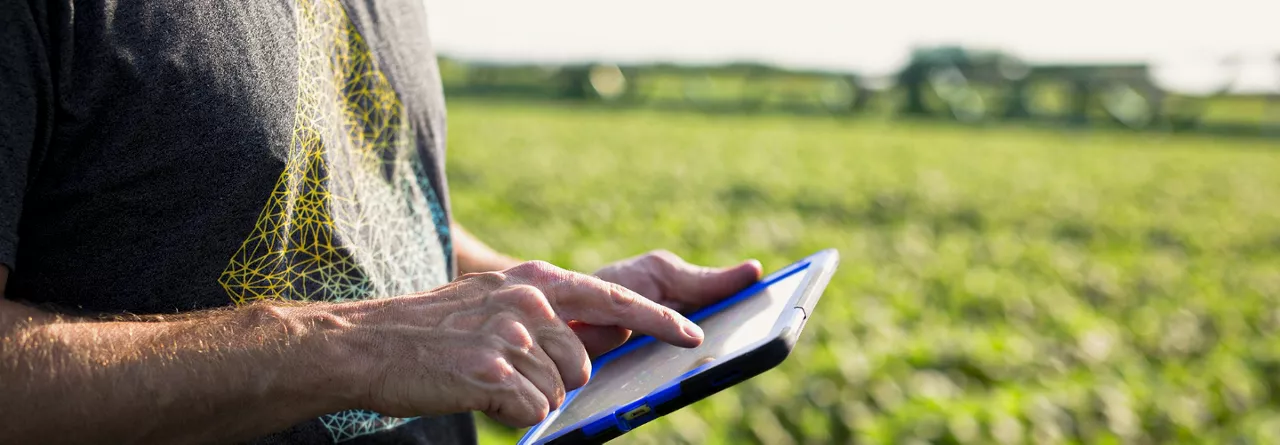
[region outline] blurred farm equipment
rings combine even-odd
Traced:
[[[890,116],[957,121],[966,124],[1012,121],[1066,125],[1070,127],[1113,127],[1144,131],[1191,132],[1249,136],[1280,136],[1280,93],[1243,95],[1231,94],[1235,79],[1239,74],[1239,60],[1228,57],[1211,63],[1223,74],[1214,86],[1192,93],[1166,88],[1153,73],[1157,68],[1147,64],[1030,64],[1005,53],[939,46],[914,50],[910,62],[893,76],[866,76],[853,73],[789,70],[749,63],[705,66],[663,64],[623,65],[606,64],[548,65],[485,64],[442,59],[441,68],[447,92],[453,96],[507,97],[599,102],[615,106],[641,106],[735,113],[777,112],[803,114]]]

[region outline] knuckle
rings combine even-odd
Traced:
[[[557,267],[548,262],[540,260],[532,260],[525,263],[531,268],[535,270],[548,271],[555,270],[559,269]]]
[[[669,273],[673,272],[679,268],[679,264],[683,262],[676,254],[666,250],[656,250],[651,252],[645,257],[647,265],[652,271],[665,273]]]
[[[676,262],[679,258],[676,254],[668,250],[662,249],[656,249],[647,253],[645,257],[651,262],[672,263]]]
[[[489,271],[491,272],[472,273],[466,274],[459,278],[486,284],[495,287],[501,286],[507,278],[505,273],[496,271]]]
[[[521,263],[507,270],[514,272],[525,274],[549,270],[554,267],[545,261],[537,260],[532,260]]]
[[[497,353],[482,354],[482,355],[472,363],[470,372],[475,378],[481,382],[492,385],[500,385],[505,383],[515,375],[516,371],[514,367],[505,357]]]
[[[635,297],[628,291],[620,285],[613,283],[606,283],[608,294],[608,307],[614,314],[628,312],[636,302]]]
[[[672,310],[665,308],[659,307],[659,312],[660,316],[664,323],[670,326],[679,326],[682,322],[679,316]]]
[[[535,286],[522,284],[517,285],[513,285],[506,288],[505,292],[512,301],[522,301],[541,300],[545,299],[541,289]]]
[[[555,313],[545,295],[541,290],[536,287],[528,285],[513,286],[503,293],[502,299],[502,303],[514,308],[522,314],[537,319],[545,319],[554,318]]]
[[[499,337],[502,341],[516,347],[522,351],[527,351],[533,348],[535,344],[533,336],[525,326],[517,321],[513,320],[505,320],[499,325],[495,331],[495,335]]]
[[[544,261],[535,260],[522,263],[508,270],[513,274],[520,277],[525,280],[536,282],[550,281],[562,276],[564,271],[558,267]]]

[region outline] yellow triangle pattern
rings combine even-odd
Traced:
[[[413,128],[404,121],[403,104],[375,62],[368,46],[337,0],[297,0],[298,79],[294,131],[284,168],[253,230],[218,279],[236,305],[265,300],[337,301],[392,296],[430,289],[448,282],[448,227],[440,202],[428,180]],[[400,425],[409,420],[390,418],[366,411],[351,411],[324,416],[321,420],[336,443]]]

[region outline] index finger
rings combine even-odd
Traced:
[[[660,340],[677,346],[694,347],[700,345],[703,339],[703,332],[698,326],[677,312],[654,302],[620,285],[589,276],[570,272],[542,289],[555,311],[567,320],[575,320],[594,325],[621,327],[652,336]]]

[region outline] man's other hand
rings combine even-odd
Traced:
[[[762,267],[758,261],[748,260],[734,266],[719,268],[704,267],[691,264],[669,251],[657,250],[605,266],[593,275],[603,280],[621,285],[659,304],[677,311],[686,312],[714,303],[730,296],[759,280],[762,274]],[[591,356],[597,356],[619,346],[629,338],[630,331],[620,326],[602,326],[583,321],[575,321],[569,325],[576,332]]]

